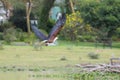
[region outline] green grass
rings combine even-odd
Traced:
[[[4,50],[0,50],[0,79],[3,80],[42,80],[71,80],[68,74],[74,73],[75,71],[79,71],[82,69],[74,67],[76,66],[74,65],[76,64],[94,63],[92,64],[100,63],[109,63],[110,61],[109,59],[114,56],[115,57],[120,57],[120,51],[119,46],[116,42],[114,46],[111,50],[109,47],[104,49],[101,47],[95,48],[93,43],[79,43],[79,44],[67,42],[59,42],[59,45],[57,46],[52,46],[44,47],[41,49],[37,51],[31,46],[14,46],[4,45],[3,44]],[[97,53],[100,55],[99,59],[90,59],[87,54],[91,52]],[[62,60],[60,59],[64,57],[67,60]],[[78,79],[72,79],[75,80],[80,80]],[[116,44],[117,46],[116,48]]]
[[[73,77],[72,76],[73,80],[120,80],[120,76],[118,74],[114,73],[110,73],[106,72],[107,73],[99,72],[94,72],[88,73],[82,72],[84,73],[74,74],[72,75]]]

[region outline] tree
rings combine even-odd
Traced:
[[[71,0],[65,0],[67,12],[70,13],[74,13],[75,12],[74,8],[74,4],[72,3],[75,3]],[[74,1],[75,1],[76,0],[74,0]]]
[[[30,16],[31,10],[35,15],[35,17],[36,15],[39,20],[40,26],[42,26],[43,29],[48,29],[47,25],[48,25],[49,12],[54,3],[55,0],[32,0],[34,1],[30,0],[21,0],[27,3],[26,8],[26,17],[27,21],[28,33],[30,33],[30,22],[29,24],[30,20]],[[32,5],[36,6],[32,9]],[[48,3],[49,1],[49,5]]]
[[[10,21],[11,21],[18,27],[20,27],[24,30],[26,30],[24,27],[26,27],[26,22],[27,24],[27,30],[29,34],[30,34],[31,30],[30,32],[30,17],[32,6],[31,7],[32,1],[33,0],[18,0],[16,3],[15,0],[8,0],[9,4],[10,2],[14,8],[13,13],[14,14],[11,18]],[[26,14],[25,16],[25,12],[26,10]],[[26,16],[26,20],[25,22],[25,18]],[[25,7],[26,7],[26,8],[25,9]]]
[[[26,17],[27,23],[28,33],[30,34],[31,33],[30,26],[30,16],[32,8],[32,1],[31,0],[27,0],[26,5]]]
[[[26,18],[27,26],[28,34],[32,33],[31,32],[30,27],[30,16],[32,8],[32,0],[19,0],[21,1],[26,4],[24,4],[26,7]]]
[[[60,34],[60,37],[63,39],[70,41],[78,41],[76,42],[83,41],[94,41],[95,36],[93,35],[96,35],[94,31],[93,33],[93,30],[90,25],[86,24],[84,24],[83,19],[81,17],[80,12],[77,11],[73,13],[68,15],[67,13],[67,15],[66,24],[65,24],[63,29]]]
[[[24,8],[14,8],[13,13],[14,15],[10,17],[10,20],[9,21],[13,23],[16,27],[17,28],[19,28],[26,32],[28,31],[28,30],[26,22],[27,24],[26,20],[25,16],[26,18],[26,9]]]
[[[8,8],[10,4],[7,0],[1,0],[1,1],[4,5],[5,8]]]
[[[99,0],[95,1],[94,0],[88,1],[87,0],[79,2],[82,3],[78,6],[80,6],[79,9],[81,12],[83,18],[85,22],[90,24],[92,26],[100,30],[101,30],[104,35],[104,36],[109,37],[111,37],[115,30],[116,29],[119,27],[120,27],[120,13],[119,15],[120,11],[119,13],[120,9],[120,0],[101,0],[97,1]]]
[[[28,26],[27,27],[28,33],[30,33],[30,26],[29,28],[30,24],[29,22],[30,22],[31,15],[35,15],[33,16],[37,17],[39,25],[40,28],[41,26],[41,28],[46,30],[50,29],[46,26],[48,25],[49,12],[54,3],[55,0],[19,0],[16,2],[15,3],[16,0],[7,0],[13,3],[15,4],[11,4],[14,6],[14,10],[16,13],[15,9],[16,10],[19,12],[19,9],[21,12],[21,9],[23,13],[25,9],[26,11],[26,16],[22,16],[20,17],[22,18],[26,18],[26,22]],[[21,15],[21,14],[24,15],[22,13],[19,13]],[[49,1],[49,5],[48,3]],[[16,15],[15,17],[17,17]]]

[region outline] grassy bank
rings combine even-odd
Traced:
[[[101,47],[95,48],[93,43],[81,43],[77,44],[66,42],[59,42],[59,45],[55,46],[43,47],[43,48],[36,51],[33,46],[17,46],[3,45],[4,49],[5,50],[0,50],[0,79],[3,80],[41,80],[82,80],[77,78],[75,79],[74,76],[76,77],[76,75],[72,73],[77,72],[78,72],[82,69],[75,67],[75,64],[85,64],[90,63],[94,64],[103,63],[109,63],[110,61],[109,59],[112,57],[120,57],[120,49],[115,47],[114,47],[111,49],[108,47],[104,49]],[[88,56],[89,52],[90,54],[91,52],[96,53],[100,55],[98,59],[90,59]],[[115,46],[117,45],[115,42]]]

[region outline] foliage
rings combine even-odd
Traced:
[[[57,22],[55,20],[49,19],[47,23],[48,23],[47,26],[47,31],[45,28],[44,31],[45,33],[45,29],[47,34],[48,33],[49,33],[55,24]],[[43,30],[42,28],[41,30]],[[40,27],[41,29],[41,26]]]
[[[42,28],[40,29],[44,29],[48,32],[50,28],[48,28],[52,26],[51,25],[49,26],[48,22],[49,24],[49,12],[51,8],[52,6],[53,8],[54,2],[56,0],[39,0],[35,2],[34,2],[36,6],[33,8],[33,12],[38,19],[39,24],[38,22],[38,24],[41,26],[38,26]],[[49,5],[48,3],[49,1]]]
[[[10,19],[11,22],[18,28],[22,29],[23,31],[27,31],[26,22],[26,17],[25,19],[26,13],[24,7],[23,9],[19,8],[18,8],[14,10],[13,13],[14,14]]]
[[[112,39],[114,41],[120,41],[120,28],[119,27],[115,30],[115,34],[113,34]]]
[[[7,29],[6,29],[3,34],[3,39],[9,44],[14,41],[21,41],[29,43],[32,43],[33,40],[37,38],[35,36],[32,32],[30,35],[25,32],[24,33],[21,29],[12,27]]]
[[[119,39],[120,37],[120,28],[117,28],[116,31],[117,35],[118,33]]]
[[[105,37],[110,37],[113,35],[114,35],[113,37],[116,41],[119,36],[118,28],[120,27],[120,17],[119,13],[120,9],[119,10],[120,4],[120,0],[72,0],[74,5],[78,11],[80,11],[81,12],[76,12],[69,15],[66,16],[68,16],[67,19],[71,18],[70,19],[70,22],[68,19],[65,27],[61,33],[60,37],[63,39],[74,41],[74,40],[79,41],[94,41],[96,34],[96,32],[99,32],[101,34],[96,36],[101,37],[101,35]],[[38,23],[39,25],[38,27],[43,29],[49,32],[53,25],[53,23],[48,19],[49,17],[49,12],[51,8],[54,4],[54,1],[56,0],[32,0],[33,6],[32,11],[32,15],[38,19]],[[23,31],[27,31],[26,22],[26,7],[25,7],[26,2],[23,2],[27,0],[18,0],[16,3],[16,0],[6,0],[12,5],[14,9],[13,14],[13,16],[10,21],[12,21],[17,28],[21,28]],[[60,4],[56,4],[59,6],[62,8],[63,8],[63,6],[67,8],[67,10],[71,8],[70,7],[68,3],[69,0],[65,0],[65,5],[64,3]],[[88,29],[89,27],[91,30],[91,31]],[[97,30],[97,31],[94,29],[95,27]],[[67,12],[71,12],[70,10]],[[117,36],[115,35],[116,33],[117,35]],[[49,5],[48,3],[49,1]],[[81,17],[82,15],[82,19]],[[75,19],[73,19],[74,17]],[[1,27],[0,29],[1,31]],[[76,15],[76,18],[75,17]],[[82,21],[79,21],[80,20]],[[92,27],[94,28],[91,28]]]
[[[76,12],[74,11],[75,9],[75,5],[77,0],[65,0],[65,4],[66,12],[70,14],[71,13]]]
[[[6,42],[9,43],[16,40],[16,35],[15,37],[16,33],[16,30],[12,27],[7,29],[4,31],[3,37]]]
[[[120,5],[120,0],[104,0],[96,1],[92,0],[88,1],[87,0],[79,2],[82,3],[78,5],[81,7],[78,7],[81,12],[82,17],[83,17],[85,22],[89,23],[91,26],[96,28],[100,30],[101,30],[104,35],[105,36],[110,37],[114,34],[116,27],[117,29],[120,25],[120,17],[119,13],[120,7],[119,9]]]
[[[0,32],[0,40],[3,40],[3,34],[4,33]]]
[[[15,34],[16,38],[16,41],[20,41],[21,43],[21,41],[25,42],[30,43],[35,39],[36,39],[35,35],[33,33],[29,34],[28,35],[25,31],[24,33],[20,28],[15,29],[16,31],[16,36]]]
[[[61,35],[60,35],[63,39],[73,41],[93,41],[93,37],[95,36],[92,36],[96,34],[95,33],[90,25],[86,24],[84,24],[83,20],[80,15],[80,12],[76,12],[74,13],[73,13],[69,15],[67,15],[67,20],[63,30],[61,31]]]
[[[14,40],[16,39],[14,35],[15,35],[14,27],[12,23],[10,22],[6,22],[1,25],[1,29],[0,29],[2,32],[0,34],[0,40],[4,40],[8,43],[9,43]]]
[[[69,4],[69,0],[65,0],[66,6],[66,11],[67,13],[71,13],[70,5]]]
[[[15,35],[17,39],[16,41],[24,41],[24,31],[23,33],[22,29],[18,28],[14,29],[16,30],[16,35]]]
[[[14,26],[13,25],[11,22],[6,22],[0,25],[0,31],[2,32],[7,29]]]
[[[49,27],[48,23],[49,25],[49,18],[48,20],[49,16],[49,12],[54,3],[55,0],[31,0],[33,4],[32,6],[32,10],[31,15],[33,16],[34,14],[34,17],[38,19],[38,23],[40,26],[38,27],[42,27],[40,28],[47,30],[48,32],[51,27],[51,24]],[[16,3],[16,0],[8,0],[8,3],[9,1],[12,5],[14,9],[13,13],[13,17],[11,17],[11,21],[16,25],[16,27],[20,28],[24,31],[27,31],[26,18],[26,1],[29,1],[27,0],[18,0]],[[48,3],[49,1],[49,5]]]
[[[117,35],[114,35],[120,39],[120,27],[118,28],[117,28],[115,32],[117,32],[115,34]]]
[[[63,37],[67,40],[71,40],[72,41],[76,39],[77,37],[77,35],[79,27],[77,26],[80,26],[82,22],[82,19],[80,18],[80,14],[81,13],[77,12],[70,15],[67,15],[67,20],[63,30],[62,29],[61,36]]]
[[[36,35],[35,37],[34,33],[29,34],[25,33],[24,32],[23,41],[27,43],[32,44],[32,42],[36,39]]]

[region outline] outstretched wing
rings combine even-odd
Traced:
[[[64,14],[62,14],[62,16],[56,23],[49,34],[48,39],[47,43],[48,42],[50,43],[53,42],[54,40],[57,36],[60,31],[64,25],[66,21],[66,15]]]
[[[39,30],[37,27],[37,25],[35,21],[31,21],[31,28],[35,34],[38,38],[44,40],[48,40],[45,42],[50,43],[52,43],[57,36],[61,29],[64,25],[66,21],[66,15],[64,14],[62,14],[62,16],[56,23],[49,34],[48,37],[46,36],[41,32]]]
[[[46,40],[47,38],[48,37],[44,35],[37,27],[37,25],[35,21],[31,21],[31,28],[35,34],[39,39]]]

